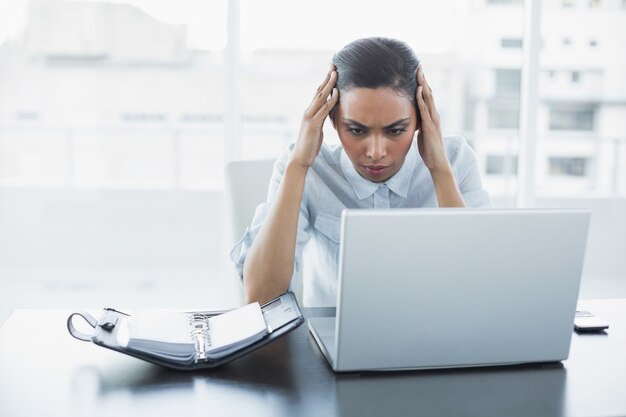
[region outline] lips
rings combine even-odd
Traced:
[[[368,174],[374,177],[380,176],[384,174],[389,167],[390,166],[382,165],[365,165],[363,166]]]

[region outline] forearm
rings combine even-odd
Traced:
[[[293,274],[299,215],[303,195],[307,169],[290,162],[286,168],[275,199],[263,224],[249,251],[244,264],[243,274],[246,302],[258,301],[263,303],[287,291]]]
[[[435,189],[439,207],[465,207],[462,195],[454,177],[451,167],[448,165],[447,167],[431,170],[431,174]]]
[[[337,74],[332,64],[324,80],[317,90],[314,99],[304,113],[300,128],[300,133],[291,154],[291,158],[286,167],[275,198],[266,218],[246,257],[243,270],[244,287],[247,302],[257,301],[263,303],[287,291],[294,269],[294,263],[298,230],[298,222],[307,172],[319,153],[323,140],[323,124],[329,113],[337,102],[339,93],[335,86]]]

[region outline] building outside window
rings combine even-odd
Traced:
[[[551,157],[548,159],[549,167],[549,174],[552,176],[559,176],[582,177],[589,175],[588,169],[590,164],[590,158],[582,157]]]
[[[518,69],[495,69],[496,85],[496,96],[519,96],[521,83],[521,71]]]
[[[520,38],[502,38],[500,44],[502,48],[507,49],[517,49],[522,48],[523,44],[522,39]]]
[[[515,175],[517,172],[517,157],[509,155],[488,155],[486,162],[486,173],[490,175]]]
[[[507,100],[493,100],[488,105],[488,120],[487,124],[489,128],[498,129],[519,129],[519,102]]]
[[[549,129],[554,130],[593,131],[594,130],[595,108],[592,104],[585,105],[581,105],[565,103],[559,103],[550,105],[549,122]]]
[[[597,9],[602,7],[602,0],[588,0],[588,4],[589,8],[593,9]]]

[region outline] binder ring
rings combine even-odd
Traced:
[[[73,313],[68,317],[67,322],[67,328],[71,335],[77,339],[84,341],[92,341],[92,336],[84,333],[77,330],[73,324],[73,318],[77,315],[83,318],[91,327],[95,328],[97,325],[97,320],[88,313],[83,311]]]

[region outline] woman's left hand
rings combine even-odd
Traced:
[[[416,99],[421,118],[421,126],[417,138],[419,152],[427,168],[432,172],[451,169],[445,150],[441,129],[439,115],[436,109],[431,87],[426,82],[421,64],[416,72],[417,85]]]
[[[439,207],[463,207],[464,203],[462,195],[454,177],[451,166],[446,154],[441,131],[439,115],[436,109],[431,89],[426,81],[420,64],[416,73],[418,87],[416,93],[417,102],[421,117],[421,125],[417,139],[419,152],[433,179]]]

